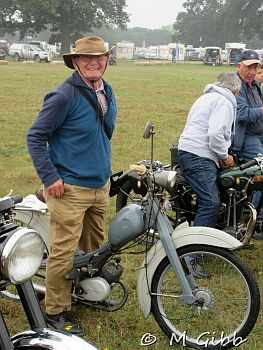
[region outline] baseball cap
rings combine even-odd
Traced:
[[[258,55],[255,51],[251,50],[247,50],[243,52],[240,57],[239,62],[243,62],[246,66],[251,65],[256,63],[260,64],[259,56]]]

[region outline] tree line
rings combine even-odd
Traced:
[[[195,46],[209,46],[211,45],[223,47],[225,42],[251,42],[253,47],[258,45],[263,48],[263,4],[262,0],[255,0],[251,1],[245,0],[186,0],[183,5],[185,11],[179,13],[173,26],[174,30],[173,41],[185,43],[190,43]]]
[[[0,0],[0,36],[19,34],[21,40],[28,36],[34,36],[48,32],[48,43],[62,42],[62,53],[69,52],[70,45],[78,38],[84,35],[90,35],[94,34],[103,36],[106,42],[114,43],[124,40],[134,42],[136,46],[167,44],[171,42],[178,42],[186,44],[191,44],[196,47],[213,45],[223,47],[225,42],[246,42],[250,48],[258,48],[263,47],[263,23],[262,19],[263,9],[262,0],[186,0],[183,5],[184,11],[179,13],[171,30],[169,26],[158,29],[137,28],[127,29],[129,18],[126,8],[126,0],[40,0]]]

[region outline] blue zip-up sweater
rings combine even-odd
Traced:
[[[45,96],[43,107],[29,131],[27,135],[27,141],[28,149],[38,174],[45,187],[49,186],[59,179],[67,183],[79,186],[97,188],[104,186],[111,173],[111,152],[110,141],[115,125],[117,110],[116,101],[111,86],[103,80],[108,106],[108,110],[104,117],[104,123],[106,124],[109,135],[107,136],[100,120],[97,119],[96,112],[94,108],[80,93],[76,86],[83,86],[95,102],[95,96],[93,90],[88,87],[76,71],[67,80],[54,90]]]
[[[248,92],[249,87],[247,83],[241,79],[242,83],[241,88],[239,94],[236,99],[237,101],[237,113],[235,129],[235,133],[233,137],[231,149],[234,151],[240,151],[242,148],[246,131],[247,125],[253,123],[262,123],[262,111],[258,108],[260,105],[256,106],[252,106],[249,101],[250,101],[249,96],[249,90]],[[256,88],[258,92],[260,97],[263,98],[258,83],[254,79],[253,84]]]

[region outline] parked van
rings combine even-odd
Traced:
[[[203,60],[204,65],[209,65],[216,66],[223,65],[223,61],[221,51],[222,51],[220,47],[207,47],[206,46],[204,55]]]
[[[240,56],[242,53],[246,48],[246,44],[242,43],[225,43],[225,47],[227,54],[227,61],[229,65],[235,65],[239,60]]]
[[[41,61],[50,62],[51,60],[51,56],[50,52],[42,50],[40,47],[32,45],[21,43],[13,43],[9,48],[9,55],[15,59],[16,61],[23,60],[33,60],[36,62],[43,62]]]

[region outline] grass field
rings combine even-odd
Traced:
[[[150,158],[150,141],[142,138],[143,131],[147,120],[154,122],[156,132],[155,137],[154,159],[170,163],[170,147],[176,141],[182,130],[189,109],[194,100],[201,94],[205,85],[214,81],[221,70],[236,70],[232,67],[210,67],[199,64],[160,64],[138,65],[133,62],[119,62],[117,66],[109,66],[104,78],[111,83],[114,89],[119,109],[116,129],[112,141],[113,163],[113,171],[128,169],[129,165],[138,160]],[[0,121],[1,130],[0,147],[1,162],[0,163],[1,179],[0,196],[4,196],[13,188],[15,194],[27,195],[34,192],[40,183],[27,152],[25,141],[27,131],[41,107],[43,96],[58,85],[71,74],[71,71],[62,65],[39,64],[29,65],[10,61],[8,65],[0,66],[1,86]],[[74,314],[82,323],[86,331],[86,338],[97,345],[99,349],[118,350],[136,350],[142,348],[140,344],[142,336],[149,332],[157,337],[157,342],[148,348],[167,350],[171,348],[169,341],[158,327],[152,317],[145,320],[140,312],[136,297],[136,276],[144,255],[126,255],[122,259],[125,270],[123,279],[127,283],[130,295],[127,303],[122,310],[112,313],[101,312],[80,306],[74,307]],[[1,309],[12,333],[26,329],[26,320],[20,305],[0,298]],[[241,253],[251,266],[257,278],[262,292],[262,275],[263,263],[262,242],[252,242],[256,244],[254,250]],[[257,350],[263,349],[262,312],[256,325],[248,340],[240,349]],[[114,213],[115,199],[112,198],[108,218],[111,219]]]

